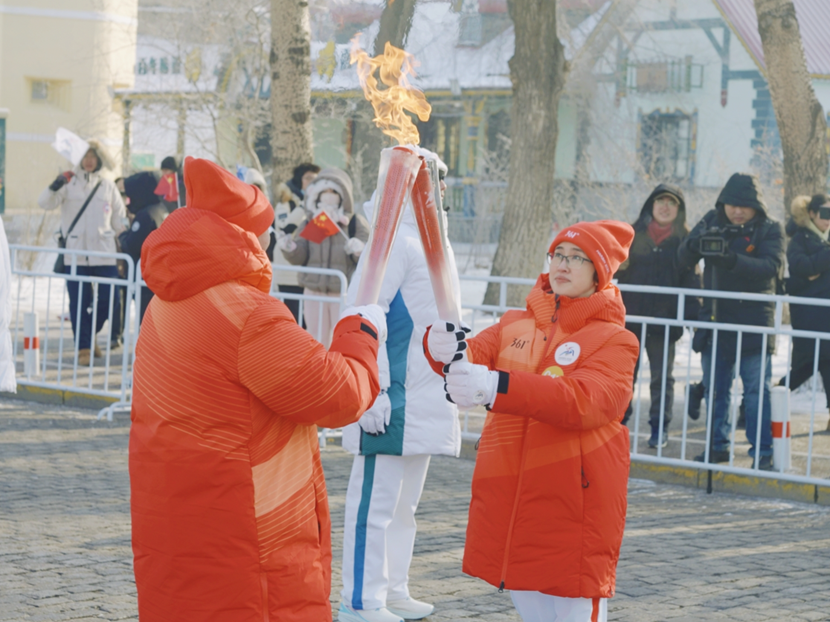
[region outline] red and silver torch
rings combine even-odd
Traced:
[[[455,295],[447,252],[448,248],[445,217],[443,213],[437,162],[433,160],[424,160],[418,173],[412,193],[412,203],[421,241],[424,249],[430,278],[440,319],[452,322],[459,326],[461,321],[459,308]]]
[[[376,304],[394,240],[400,223],[406,201],[411,195],[422,162],[414,152],[406,147],[399,146],[392,148],[387,148],[382,151],[371,233],[367,248],[368,255],[365,262],[362,276],[359,283],[355,301],[356,305]]]

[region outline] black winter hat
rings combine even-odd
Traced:
[[[162,160],[160,169],[172,170],[170,171],[178,172],[178,165],[175,158],[172,156],[167,156]]]
[[[751,174],[735,173],[730,178],[722,190],[716,202],[716,208],[723,212],[724,205],[728,204],[737,207],[748,207],[758,210],[765,217],[767,217],[767,207],[764,201],[763,193],[760,187],[758,178]]]
[[[154,193],[159,181],[160,175],[153,171],[143,171],[130,176],[124,179],[124,183],[125,193],[130,200],[127,208],[131,213],[136,214],[142,209],[160,202],[160,197]]]

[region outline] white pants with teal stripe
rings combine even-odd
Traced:
[[[355,456],[346,498],[342,572],[343,583],[342,600],[353,609],[375,609],[386,606],[388,600],[399,600],[409,598],[408,577],[416,532],[415,512],[422,492],[430,460],[430,455],[401,456],[373,455],[374,456]]]

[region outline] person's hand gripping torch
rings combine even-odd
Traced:
[[[424,249],[428,270],[440,319],[454,323],[457,328],[461,327],[460,311],[456,299],[447,254],[447,235],[443,213],[437,162],[424,159],[418,172],[412,192],[412,203],[421,241]]]
[[[377,304],[382,283],[386,270],[391,250],[401,219],[406,199],[410,197],[422,161],[410,148],[400,146],[385,149],[381,153],[376,199],[371,232],[368,244],[368,251],[355,300],[355,305]]]

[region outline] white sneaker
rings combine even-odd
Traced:
[[[430,615],[434,612],[434,606],[430,604],[410,598],[404,600],[387,601],[387,609],[396,615],[406,620],[418,620],[426,617]]]
[[[382,608],[366,610],[355,610],[341,602],[337,618],[339,622],[403,622],[401,616],[392,613],[386,608]]]

